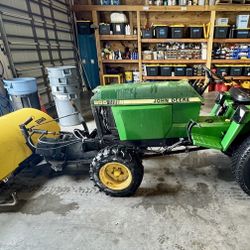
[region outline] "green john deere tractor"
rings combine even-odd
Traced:
[[[152,147],[159,147],[163,148],[161,155],[205,149],[216,149],[232,157],[232,170],[236,180],[246,193],[250,195],[250,93],[247,89],[233,88],[228,92],[219,94],[209,116],[200,116],[200,110],[203,101],[201,97],[207,86],[192,85],[186,79],[178,82],[157,82],[103,86],[95,89],[91,100],[92,110],[97,128],[90,133],[84,121],[83,130],[75,129],[72,133],[60,131],[54,124],[55,131],[45,126],[53,121],[41,112],[28,119],[25,123],[21,123],[27,118],[27,111],[17,111],[20,118],[14,122],[20,125],[20,132],[16,129],[13,133],[22,133],[22,137],[14,136],[20,140],[19,144],[29,149],[30,154],[26,153],[10,173],[2,174],[2,180],[6,180],[11,174],[15,174],[19,169],[29,165],[36,164],[45,159],[54,170],[58,171],[68,164],[78,162],[90,164],[90,177],[99,189],[109,195],[116,196],[129,196],[134,194],[142,182],[144,172],[142,162],[143,157],[153,155]],[[28,113],[32,116],[34,110],[30,109]],[[5,122],[9,121],[6,115]],[[4,117],[0,121],[0,126],[3,121]],[[7,152],[2,152],[3,157]]]

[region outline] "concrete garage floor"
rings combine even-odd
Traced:
[[[14,208],[1,208],[0,219],[0,249],[6,250],[51,249],[143,249],[196,250],[215,249],[239,249],[243,250],[250,249],[250,228],[249,197],[243,193],[233,180],[231,173],[229,159],[217,151],[208,150],[203,151],[144,160],[145,174],[142,184],[135,196],[128,198],[115,198],[109,197],[97,191],[88,177],[88,167],[84,166],[79,168],[69,167],[62,173],[54,173],[49,168],[39,167],[27,170],[18,175],[10,186],[10,190],[16,190],[19,198],[19,204]],[[213,99],[215,95],[211,95],[209,100]]]

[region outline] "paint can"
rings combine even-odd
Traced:
[[[133,75],[132,71],[126,71],[125,74],[125,81],[126,83],[130,83],[133,82]]]

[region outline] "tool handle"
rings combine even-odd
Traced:
[[[30,117],[21,125],[26,126],[31,122],[34,120],[32,119],[34,118]]]

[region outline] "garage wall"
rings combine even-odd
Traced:
[[[0,26],[2,23],[1,36],[2,42],[5,46],[5,50],[6,54],[9,58],[10,67],[14,76],[22,77],[29,76],[36,77],[38,82],[38,86],[42,101],[46,104],[52,104],[50,93],[47,80],[46,67],[62,65],[78,65],[74,34],[72,13],[70,11],[70,4],[68,0],[0,0]]]

